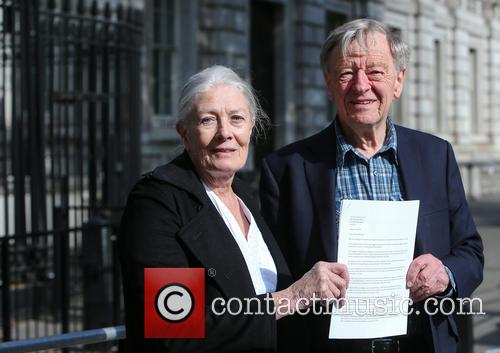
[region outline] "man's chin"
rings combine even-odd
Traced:
[[[386,118],[380,117],[379,113],[375,113],[373,114],[354,114],[350,116],[349,120],[354,123],[358,125],[374,126],[386,121]]]

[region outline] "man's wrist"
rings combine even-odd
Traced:
[[[441,293],[436,295],[437,298],[448,298],[453,296],[456,292],[456,283],[453,274],[449,268],[445,265],[443,265],[443,267],[447,274],[449,280],[447,288]]]

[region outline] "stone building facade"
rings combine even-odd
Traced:
[[[319,60],[321,46],[326,36],[332,29],[349,20],[364,17],[374,18],[384,22],[410,45],[412,53],[403,95],[390,114],[395,121],[405,126],[433,133],[450,141],[454,147],[467,191],[471,197],[479,198],[486,195],[500,194],[500,120],[500,1],[494,0],[279,0],[168,0],[146,0],[144,4],[147,41],[145,48],[144,75],[144,96],[143,171],[168,160],[181,150],[174,128],[176,101],[182,82],[197,70],[213,64],[228,65],[250,80],[259,93],[264,107],[272,119],[273,127],[264,144],[255,144],[247,167],[247,171],[257,171],[261,158],[274,149],[314,133],[328,125],[335,115],[335,107],[327,98]]]

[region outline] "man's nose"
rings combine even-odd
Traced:
[[[363,93],[370,89],[370,82],[366,74],[363,70],[358,70],[355,74],[353,78],[353,83],[352,88],[358,92]]]

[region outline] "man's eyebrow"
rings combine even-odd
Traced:
[[[388,69],[389,65],[387,63],[383,62],[371,62],[367,63],[367,65],[368,68],[379,67],[383,67],[384,69]]]
[[[349,69],[353,67],[354,66],[352,62],[343,62],[341,63],[335,64],[334,63],[333,68],[339,70],[345,69]]]

